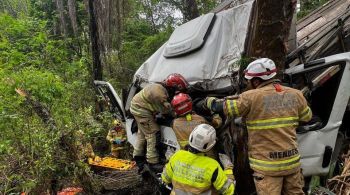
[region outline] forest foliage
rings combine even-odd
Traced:
[[[2,0],[0,4],[0,133],[0,194],[8,194],[14,192],[36,192],[49,190],[52,186],[52,178],[79,185],[79,175],[89,172],[88,168],[80,162],[73,159],[62,149],[62,136],[71,135],[78,130],[82,130],[95,147],[106,148],[104,140],[110,125],[108,120],[102,120],[109,117],[107,113],[95,113],[95,92],[92,84],[93,78],[93,68],[90,42],[88,0],[27,0],[23,1],[15,0]],[[201,14],[208,12],[222,1],[204,0],[106,0],[93,2],[98,25],[99,42],[103,73],[103,79],[110,82],[118,89],[127,88],[136,69],[169,38],[175,26],[179,25]],[[26,98],[17,93],[15,89],[26,91],[34,101],[40,102],[47,109],[55,125],[55,129],[51,128],[46,124]],[[320,3],[315,3],[307,9],[313,10]],[[103,154],[109,151],[99,151]],[[64,185],[63,181],[57,185]]]

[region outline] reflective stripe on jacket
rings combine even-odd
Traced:
[[[249,149],[250,165],[253,170],[263,172],[267,175],[283,175],[292,173],[299,169],[300,165],[300,155],[299,155],[295,129],[299,124],[299,122],[306,122],[310,120],[312,116],[312,112],[308,105],[306,100],[300,91],[292,88],[282,86],[272,80],[261,84],[257,89],[250,90],[243,93],[236,99],[224,100],[224,111],[226,115],[233,117],[241,116],[245,118],[248,131],[249,139],[248,145]]]
[[[187,120],[185,116],[181,116],[173,120],[172,127],[176,136],[176,137],[181,149],[185,149],[183,148],[188,144],[188,140],[191,133],[196,126],[200,124],[205,124],[208,122],[201,116],[196,114],[192,114],[192,120]]]
[[[138,93],[134,96],[131,102],[130,110],[132,114],[141,117],[147,117],[152,116],[157,113],[160,113],[167,114],[171,112],[171,106],[169,102],[168,101],[168,95],[167,91],[161,84],[155,83],[154,84],[150,84],[148,85]]]
[[[162,180],[166,183],[173,183],[173,191],[176,194],[212,194],[213,186],[219,193],[227,195],[234,193],[234,187],[233,183],[229,180],[217,161],[211,158],[207,157],[202,154],[194,154],[188,151],[180,150],[174,154],[166,165],[163,171],[162,176]]]

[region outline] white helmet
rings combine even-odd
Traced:
[[[271,59],[265,58],[261,58],[254,61],[249,64],[245,71],[245,78],[249,80],[255,77],[258,77],[264,80],[268,80],[272,78],[276,75],[277,70],[275,64]]]
[[[198,150],[198,151],[205,152],[209,151],[215,144],[216,142],[216,133],[215,129],[211,126],[207,124],[199,124],[201,125],[197,125],[191,133],[189,137],[189,145],[194,148]]]

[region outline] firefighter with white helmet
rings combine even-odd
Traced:
[[[188,150],[180,150],[174,154],[164,168],[162,175],[162,181],[167,184],[173,184],[173,189],[172,194],[212,194],[214,188],[221,194],[225,194],[229,195],[234,193],[234,181],[228,178],[225,171],[221,168],[219,163],[215,160],[204,155],[204,153],[212,149],[216,142],[216,131],[212,126],[205,124],[197,125],[189,136],[189,145]],[[224,166],[232,166],[229,160],[224,162],[223,161]],[[232,168],[230,173],[232,176]],[[228,157],[224,160],[230,159]]]
[[[151,168],[158,169],[159,167],[159,156],[158,152],[156,148],[157,138],[156,134],[160,131],[160,126],[156,123],[155,119],[155,115],[159,113],[164,114],[172,114],[172,110],[171,105],[169,102],[170,97],[178,91],[183,92],[187,90],[189,84],[182,75],[174,73],[169,75],[163,82],[149,84],[145,87],[138,93],[134,96],[131,102],[130,110],[134,117],[137,123],[138,128],[136,144],[134,148],[133,155],[135,161],[140,169],[143,169],[144,159],[144,149],[146,144],[146,161],[150,164]]]
[[[245,71],[245,77],[251,85],[253,89],[242,93],[235,99],[218,99],[210,97],[205,100],[205,107],[215,112],[224,114],[231,117],[244,117],[248,131],[248,149],[250,167],[255,171],[253,175],[258,195],[300,194],[304,194],[302,190],[303,184],[303,178],[300,167],[300,156],[296,136],[296,128],[300,122],[306,122],[311,119],[312,113],[301,91],[281,85],[278,79],[274,79],[277,71],[275,64],[271,59],[265,58],[261,58],[250,63]]]

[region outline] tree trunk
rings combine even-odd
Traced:
[[[280,74],[284,69],[285,63],[285,59],[287,52],[287,43],[294,11],[295,10],[296,0],[287,0],[283,1],[277,0],[257,0],[253,13],[255,14],[253,18],[252,29],[249,36],[250,37],[246,54],[248,57],[257,58],[266,57],[272,59],[276,64]],[[245,128],[241,127],[236,131],[237,139],[237,158],[234,172],[235,172],[237,180],[237,194],[250,194],[253,189],[254,183],[252,175],[252,171],[249,167],[248,158],[248,152],[247,141],[248,134]]]
[[[255,21],[255,29],[253,29],[251,42],[250,47],[252,47],[248,49],[248,56],[251,57],[257,57],[255,58],[266,57],[272,59],[276,64],[280,74],[284,69],[285,63],[285,59],[287,52],[287,43],[292,20],[297,0],[287,0],[283,1],[277,0],[259,0],[256,2]]]
[[[238,195],[247,194],[252,194],[255,190],[255,186],[254,181],[252,175],[253,171],[250,168],[248,156],[248,133],[246,128],[242,126],[238,126],[233,123],[235,122],[232,122],[230,128],[233,135],[234,143],[235,143],[234,154],[235,158],[234,159],[234,168],[233,172],[236,179],[236,187],[235,194],[240,194]]]
[[[67,35],[66,23],[64,13],[64,5],[62,0],[56,0],[56,4],[57,10],[59,14],[60,22],[60,30],[62,35],[65,36]]]
[[[191,20],[199,16],[200,15],[199,12],[198,7],[196,1],[197,0],[183,0],[183,13],[184,21],[186,22]]]
[[[89,24],[90,32],[90,36],[92,52],[93,68],[93,79],[96,80],[102,80],[102,68],[100,56],[100,51],[99,38],[97,22],[94,9],[94,0],[89,0],[88,3],[90,19],[90,26]]]
[[[146,13],[146,16],[149,21],[151,21],[152,27],[153,32],[156,33],[157,33],[156,21],[155,20],[153,10],[153,5],[151,0],[147,0],[143,3],[143,7]]]
[[[79,36],[78,35],[78,27],[77,23],[76,8],[76,1],[74,0],[68,0],[68,4],[69,14],[71,22],[72,27],[75,37]]]

